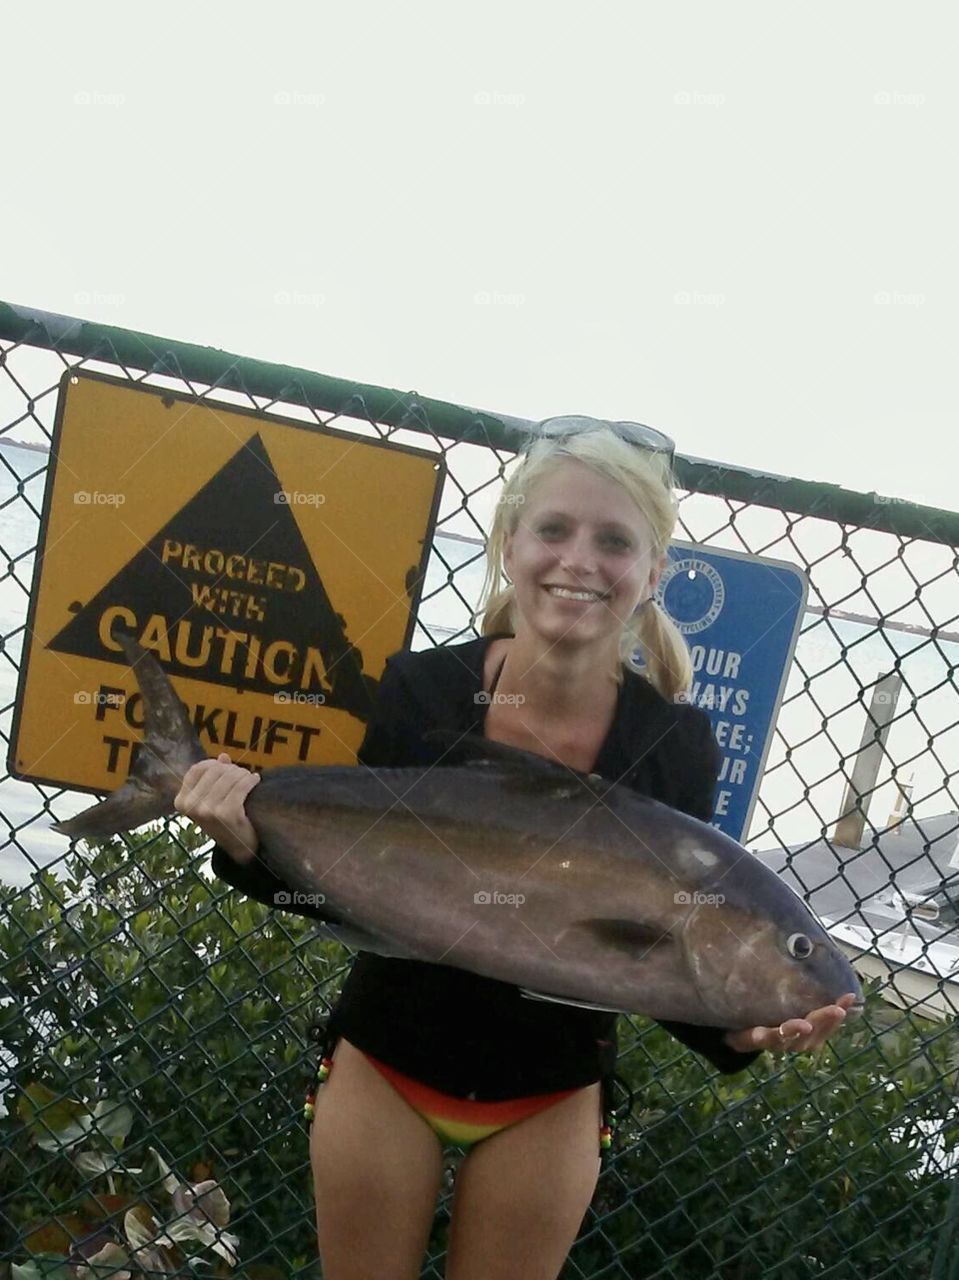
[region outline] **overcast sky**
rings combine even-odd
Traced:
[[[166,2],[162,7],[111,3],[4,6],[3,289],[6,300],[524,416],[579,412],[642,419],[672,433],[681,452],[955,508],[956,399],[958,13],[952,3],[677,3],[379,0],[360,5]]]

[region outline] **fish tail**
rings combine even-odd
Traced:
[[[173,802],[188,768],[206,755],[183,704],[156,658],[131,637],[118,636],[128,662],[133,670],[142,694],[145,713],[144,738],[133,769],[125,782],[104,801],[63,822],[52,824],[53,830],[73,838],[104,838],[118,832],[132,830],[146,822],[172,814],[174,810]]]

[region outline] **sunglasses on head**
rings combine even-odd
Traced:
[[[603,427],[608,428],[626,442],[652,452],[665,453],[672,465],[675,452],[675,442],[663,432],[639,422],[604,420],[578,415],[550,417],[538,424],[533,440],[540,439],[562,440],[577,434]]]

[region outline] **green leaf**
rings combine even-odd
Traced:
[[[96,1104],[93,1115],[98,1132],[103,1136],[111,1139],[118,1150],[133,1126],[134,1114],[132,1108],[125,1104],[120,1104],[107,1099],[101,1099]]]
[[[73,1099],[61,1098],[46,1086],[37,1081],[24,1086],[22,1095],[17,1103],[17,1113],[33,1135],[39,1146],[45,1150],[54,1151],[70,1147],[87,1138],[94,1119],[85,1104]]]
[[[75,1166],[82,1175],[89,1177],[99,1176],[116,1170],[129,1173],[140,1173],[142,1169],[122,1166],[119,1155],[115,1153],[109,1153],[101,1151],[77,1152],[73,1158]]]
[[[74,1280],[74,1272],[64,1255],[41,1254],[31,1258],[26,1264],[13,1264],[11,1268],[11,1280]]]

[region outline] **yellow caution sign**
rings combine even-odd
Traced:
[[[143,721],[141,698],[116,636],[130,633],[158,657],[190,712],[205,748],[258,769],[284,764],[353,763],[387,656],[409,644],[445,473],[439,455],[85,372],[67,372],[61,385],[8,766],[16,777],[99,792],[112,790],[125,778]]]

